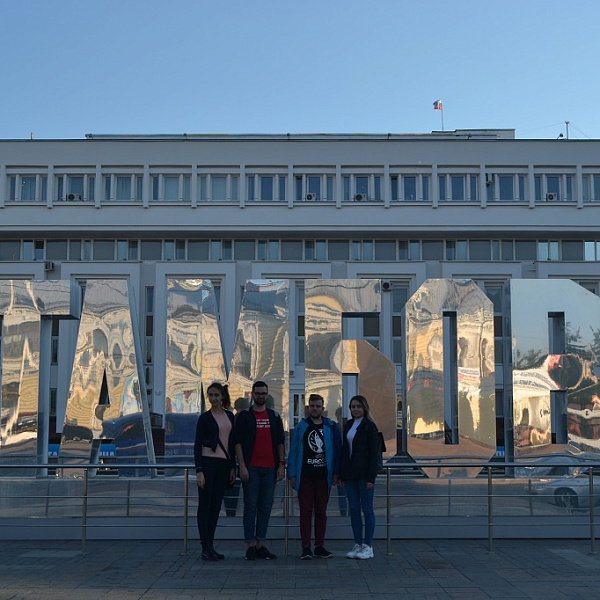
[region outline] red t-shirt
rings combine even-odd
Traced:
[[[271,434],[269,416],[267,410],[258,412],[253,410],[253,413],[256,420],[256,436],[254,448],[250,464],[250,466],[256,467],[275,468],[275,461],[273,453],[272,439]]]

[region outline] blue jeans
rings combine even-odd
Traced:
[[[274,497],[276,481],[276,469],[248,466],[249,480],[242,483],[244,494],[244,507],[243,520],[244,534],[246,543],[252,544],[256,541],[265,541]]]
[[[362,480],[345,480],[345,486],[350,514],[352,529],[355,543],[360,544],[365,543],[371,547],[375,530],[375,516],[373,503],[374,499],[374,487],[368,490],[366,488],[366,481]],[[364,514],[365,523],[364,526],[364,539],[363,536],[363,529],[362,514]]]

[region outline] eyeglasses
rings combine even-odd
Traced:
[[[252,393],[256,396],[267,396],[268,394],[268,392],[254,392]]]

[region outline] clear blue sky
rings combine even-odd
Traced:
[[[360,0],[2,0],[0,22],[0,138],[82,138],[87,133],[423,133],[441,129],[441,112],[433,110],[432,102],[442,99],[445,130],[465,128],[514,128],[518,138],[556,138],[570,121],[570,138],[600,138],[599,100],[600,96],[600,3],[596,0]]]

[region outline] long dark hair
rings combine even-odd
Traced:
[[[364,411],[364,417],[373,422],[373,419],[370,412],[370,408],[367,400],[364,396],[360,395],[356,395],[351,398],[349,404],[349,408],[353,401],[358,401]]]
[[[213,382],[206,388],[206,392],[208,395],[209,390],[213,388],[217,389],[221,394],[222,402],[222,408],[226,410],[231,409],[231,401],[227,385],[224,385],[218,382]]]

